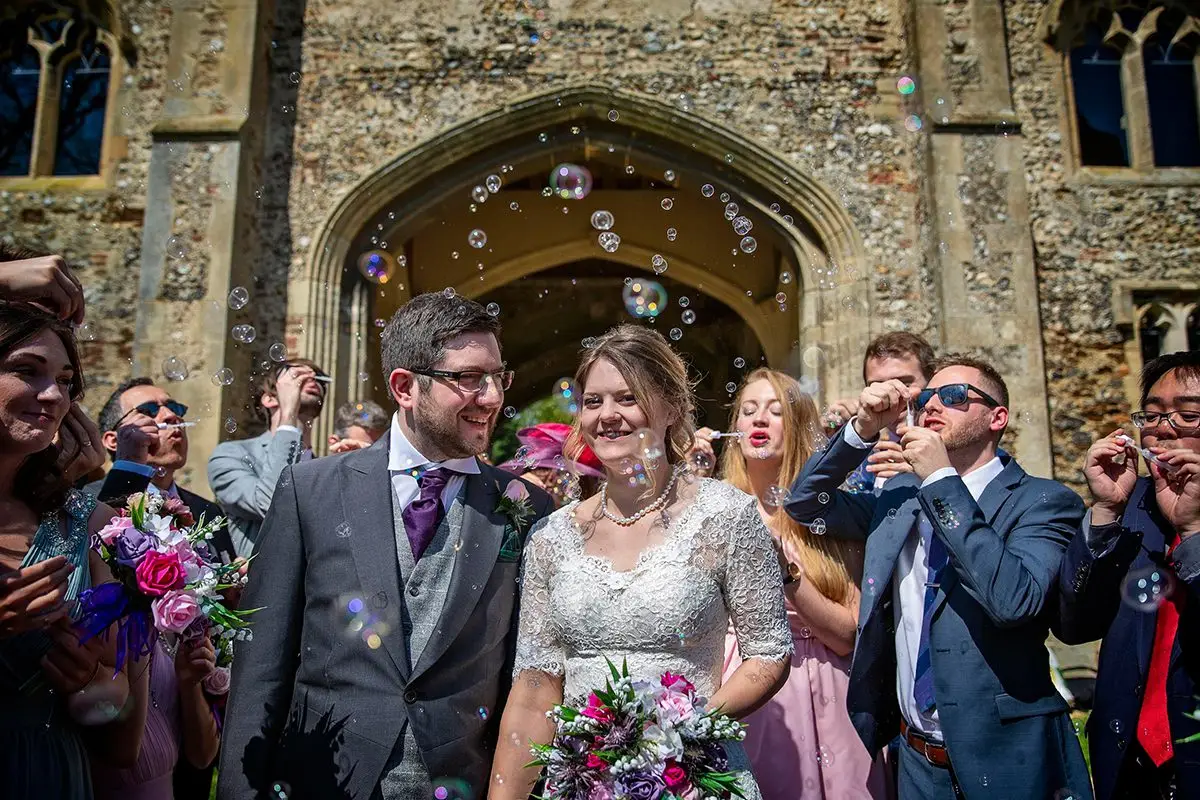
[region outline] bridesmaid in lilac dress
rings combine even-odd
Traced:
[[[136,765],[129,769],[113,769],[94,762],[91,767],[95,800],[173,800],[173,772],[182,757],[199,770],[213,763],[219,748],[219,733],[215,718],[202,688],[202,681],[215,667],[215,651],[207,638],[193,642],[173,641],[161,635],[149,659],[149,703],[141,750]],[[138,666],[145,668],[145,660]]]
[[[764,800],[892,798],[891,776],[883,757],[873,762],[853,727],[846,708],[849,664],[855,641],[863,552],[859,545],[825,537],[792,521],[780,508],[784,494],[815,447],[820,433],[817,407],[794,379],[781,372],[760,368],[749,374],[735,402],[730,430],[742,435],[725,446],[721,462],[723,480],[759,498],[758,510],[776,538],[790,576],[785,586],[787,612],[795,647],[790,676],[781,690],[764,706],[746,719],[748,730],[745,746]],[[726,640],[726,675],[742,661],[731,636]],[[699,431],[697,449],[710,451],[710,430]]]

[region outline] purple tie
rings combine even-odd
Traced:
[[[454,473],[444,469],[432,469],[424,472],[417,479],[420,492],[419,497],[410,503],[402,512],[402,517],[415,561],[419,559],[434,537],[444,511],[441,500],[442,491]]]

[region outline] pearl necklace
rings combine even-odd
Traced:
[[[669,496],[683,469],[683,464],[677,464],[674,468],[670,479],[661,494],[648,505],[628,517],[619,517],[608,510],[607,495],[607,481],[600,486],[600,508],[604,517],[621,526],[627,527],[632,525],[642,518],[662,508],[666,503]]]

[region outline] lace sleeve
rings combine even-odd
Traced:
[[[531,533],[523,555],[519,623],[513,675],[514,679],[524,670],[537,670],[560,676],[565,673],[566,655],[551,615],[550,583],[553,577],[555,561],[550,517],[539,523]]]
[[[758,512],[755,501],[751,500],[737,517],[726,539],[726,563],[723,589],[742,659],[757,658],[778,661],[790,658],[794,648],[785,610],[781,571],[771,536]]]

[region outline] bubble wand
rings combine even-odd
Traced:
[[[1127,446],[1132,448],[1142,455],[1146,460],[1155,464],[1165,471],[1171,473],[1179,471],[1180,467],[1165,461],[1160,456],[1155,454],[1148,448],[1139,446],[1130,436],[1123,434],[1116,437],[1116,441],[1120,442]]]

